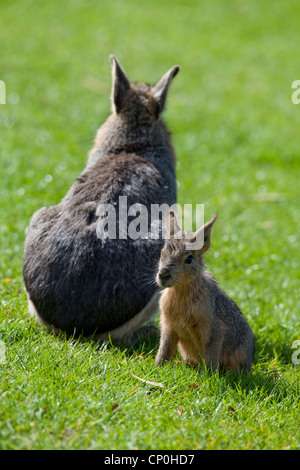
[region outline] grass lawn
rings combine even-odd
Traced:
[[[300,78],[299,60],[300,6],[298,1],[194,1],[140,0],[122,1],[74,0],[70,1],[2,0],[0,4],[0,79],[6,83],[6,104],[0,105],[0,149],[1,173],[0,196],[0,341],[0,449],[299,449],[299,379],[300,365],[293,363],[292,357],[300,359],[292,343],[300,338],[300,211],[300,106],[292,103],[292,82]],[[154,363],[158,340],[152,337],[125,349],[111,343],[99,344],[92,339],[68,340],[40,328],[29,316],[22,278],[22,258],[25,229],[33,212],[42,206],[58,203],[83,168],[97,128],[109,114],[111,75],[108,56],[114,52],[132,80],[154,83],[173,65],[181,64],[181,71],[172,84],[165,118],[172,132],[177,156],[178,203],[204,203],[206,221],[218,209],[219,215],[206,261],[221,285],[243,310],[256,336],[256,354],[252,375],[210,374],[202,368],[192,369],[175,358],[171,363],[159,368]],[[152,385],[133,376],[161,384]]]

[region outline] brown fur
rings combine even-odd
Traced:
[[[190,364],[195,364],[204,359],[207,367],[215,369],[220,366],[232,370],[240,369],[251,370],[254,353],[254,339],[253,334],[243,315],[236,304],[224,293],[210,274],[205,268],[203,256],[210,246],[210,234],[216,216],[193,235],[181,231],[182,239],[175,239],[174,235],[180,230],[174,213],[171,213],[170,239],[162,250],[157,277],[158,284],[164,288],[160,299],[161,321],[161,336],[159,349],[156,358],[156,363],[159,364],[171,358],[175,352],[177,346],[183,359]],[[204,243],[201,248],[194,251],[186,251],[186,243],[193,240],[202,229],[204,233]],[[184,261],[192,256],[192,260],[188,265]]]

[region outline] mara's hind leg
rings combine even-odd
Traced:
[[[54,325],[51,325],[44,320],[39,314],[29,296],[28,292],[27,291],[28,303],[28,310],[30,314],[37,322],[46,327],[53,330],[52,331],[56,334],[58,334],[62,331],[61,330],[54,327]]]
[[[157,313],[158,309],[159,291],[157,291],[152,297],[146,306],[136,315],[128,321],[121,326],[108,332],[96,335],[96,339],[103,340],[107,340],[109,336],[113,339],[118,342],[122,341],[123,342],[134,342],[140,336],[139,333],[141,333],[141,335],[147,331],[149,332],[149,326],[143,327],[143,325],[147,322]]]
[[[247,350],[244,345],[240,345],[242,346],[237,347],[234,351],[223,356],[221,360],[221,364],[224,369],[230,369],[233,371],[243,370],[246,372],[251,372],[252,366],[252,358]]]

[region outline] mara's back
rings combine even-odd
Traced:
[[[151,204],[172,204],[176,203],[175,159],[168,132],[161,118],[169,85],[180,68],[172,67],[153,88],[143,84],[131,84],[116,59],[112,55],[113,82],[112,95],[113,113],[99,129],[87,166],[58,205],[45,207],[36,212],[32,217],[25,242],[23,270],[25,285],[31,302],[42,321],[69,333],[86,334],[107,332],[121,326],[144,309],[157,289],[152,281],[160,255],[163,239],[151,239]],[[140,207],[146,209],[149,216],[146,225],[148,236],[144,233],[139,236],[138,217]],[[130,232],[131,221],[135,230]],[[146,220],[139,219],[140,225]]]

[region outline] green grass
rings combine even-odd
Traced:
[[[0,340],[4,341],[6,362],[0,366],[0,449],[299,449],[299,365],[292,364],[293,342],[300,338],[300,305],[299,208],[300,150],[299,143],[300,105],[293,105],[291,83],[299,78],[299,53],[300,7],[297,1],[198,1],[88,1],[48,2],[2,0],[0,7],[0,79],[6,82],[7,104],[0,106],[0,155],[1,159],[0,222],[1,255],[0,260]],[[83,168],[97,128],[108,115],[111,78],[108,55],[115,52],[131,79],[155,83],[167,69],[178,63],[183,68],[172,85],[165,118],[172,132],[177,155],[178,199],[180,203],[204,203],[206,219],[219,210],[207,263],[221,285],[240,305],[255,333],[257,350],[252,375],[210,374],[201,368],[192,369],[176,359],[159,369],[153,364],[158,343],[153,337],[127,348],[120,348],[113,344],[99,344],[92,339],[66,340],[39,328],[28,315],[22,276],[22,257],[25,229],[33,212],[42,206],[58,203]],[[133,374],[145,380],[161,383],[163,388],[133,378]]]

